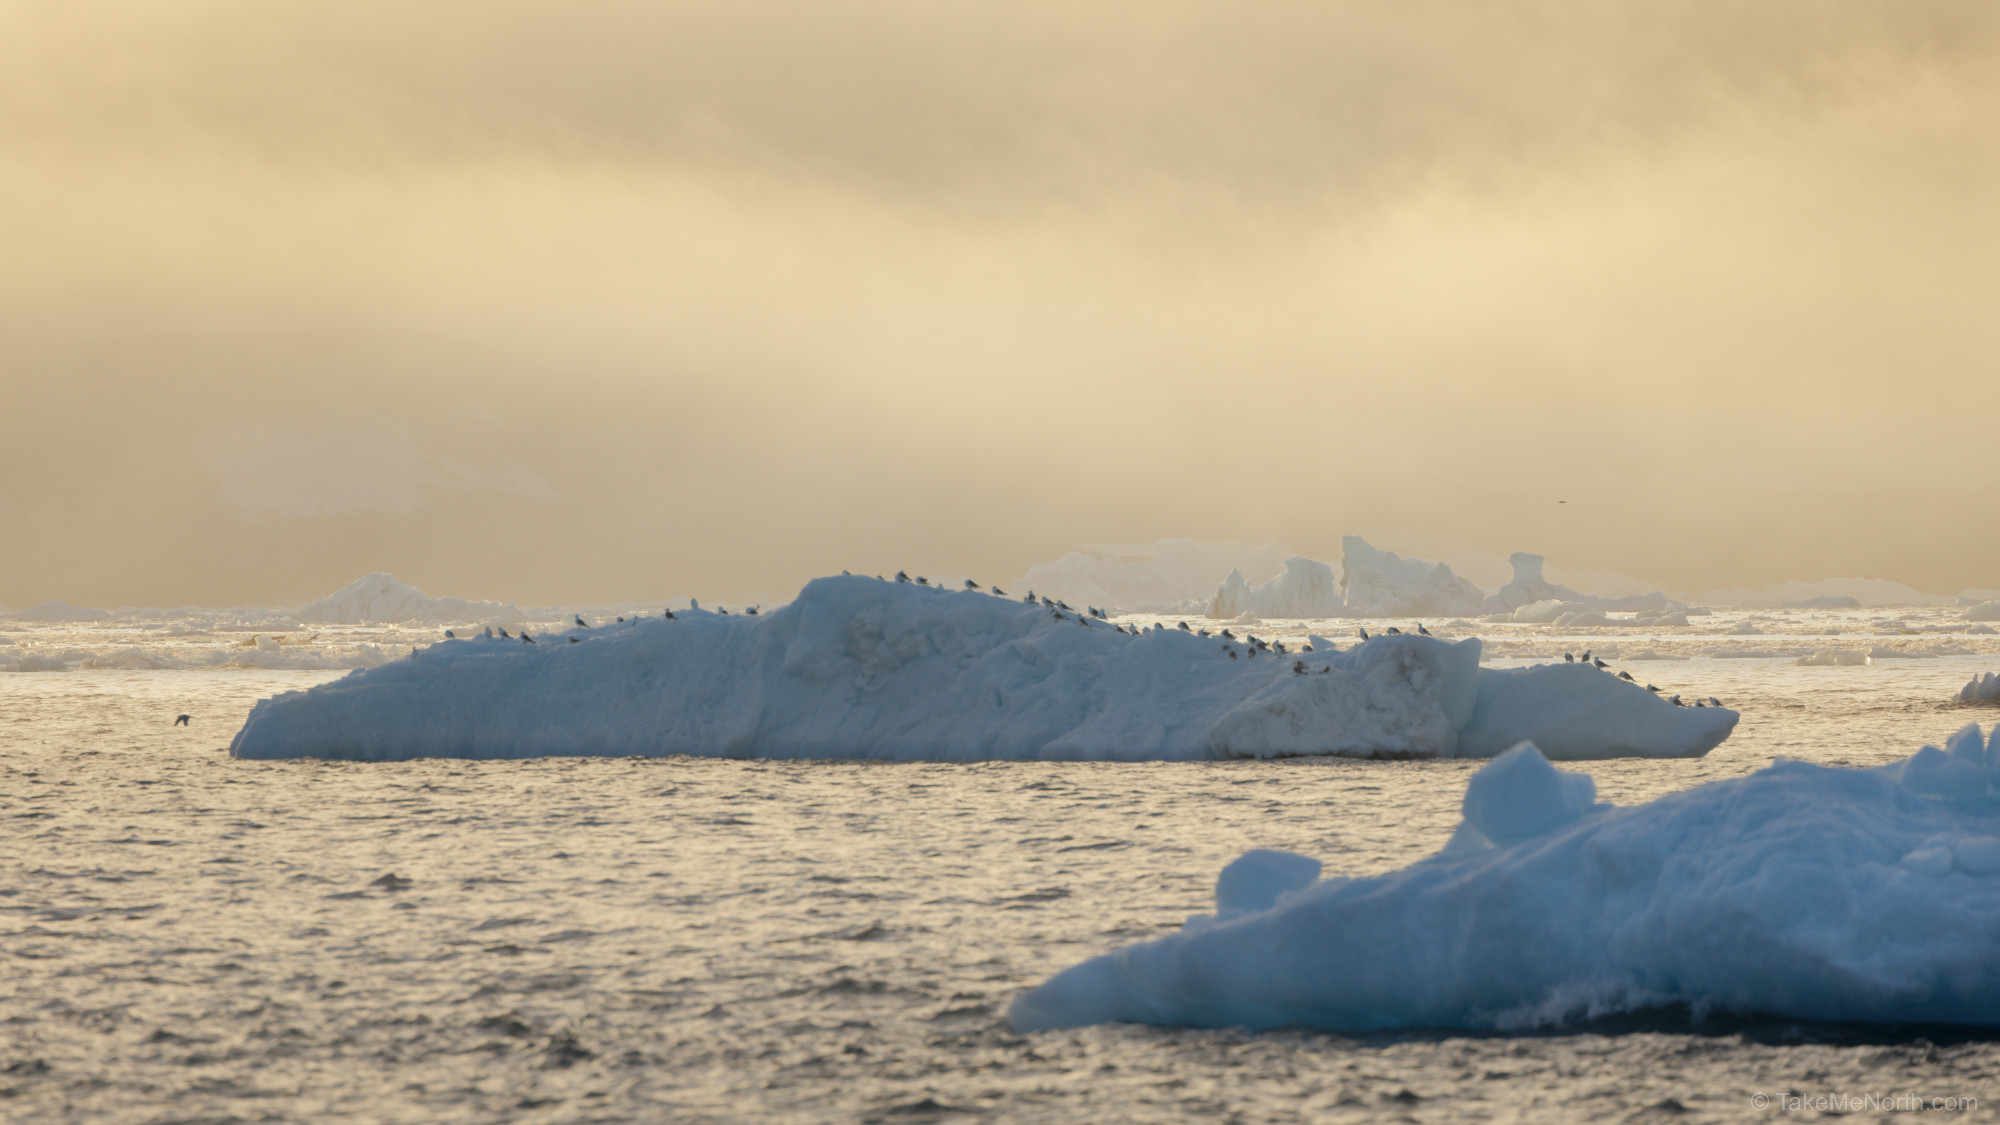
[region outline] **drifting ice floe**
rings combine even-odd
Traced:
[[[298,621],[337,624],[384,623],[420,620],[447,622],[486,621],[518,622],[522,615],[511,603],[469,600],[453,597],[431,598],[389,574],[376,571],[327,596],[300,607],[293,615]]]
[[[1553,769],[1532,745],[1512,749],[1470,779],[1458,832],[1439,854],[1398,871],[1368,878],[1317,878],[1319,864],[1304,857],[1254,852],[1225,869],[1214,916],[1193,918],[1177,936],[1124,948],[1070,968],[1015,1000],[1008,1019],[1021,1030],[1121,1021],[1190,1026],[1303,1026],[1346,1031],[1394,1027],[1517,1028],[1668,1004],[1797,1018],[1868,1022],[2000,1024],[2000,793],[2000,728],[1986,747],[1975,725],[1901,763],[1868,771],[1781,761],[1749,777],[1713,783],[1624,810],[1596,803],[1590,777]]]
[[[2000,674],[1988,672],[1983,675],[1976,675],[1965,685],[1958,698],[1961,703],[2000,703]]]
[[[1285,560],[1285,572],[1256,587],[1250,587],[1240,570],[1231,570],[1207,607],[1206,616],[1219,619],[1235,619],[1246,613],[1262,618],[1274,617],[1299,619],[1332,617],[1342,614],[1345,609],[1332,568],[1324,563],[1298,556]]]
[[[1591,666],[1559,665],[1507,671],[1479,669],[1480,642],[1388,635],[1342,651],[1286,652],[1170,629],[1124,633],[1107,622],[982,594],[845,576],[815,580],[789,605],[756,617],[696,611],[535,638],[449,641],[376,669],[258,703],[231,747],[239,758],[309,757],[384,760],[432,757],[516,758],[549,755],[645,755],[932,760],[1029,759],[1191,759],[1326,754],[1403,757],[1482,756],[1532,736],[1564,756],[1701,756],[1728,736],[1738,716],[1725,708],[1679,708]]]
[[[1340,594],[1350,613],[1360,616],[1439,617],[1460,616],[1477,612],[1485,596],[1477,585],[1456,575],[1447,564],[1405,558],[1372,546],[1357,535],[1344,536]]]
[[[1966,620],[1978,622],[1987,622],[2000,621],[2000,601],[1989,601],[1965,608],[1961,616]]]

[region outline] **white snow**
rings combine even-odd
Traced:
[[[342,624],[398,622],[416,620],[447,622],[518,622],[523,615],[510,603],[468,600],[454,597],[431,598],[389,574],[376,571],[327,596],[300,607],[293,615],[298,621]]]
[[[1993,956],[2000,904],[2000,729],[1984,747],[1976,725],[1904,762],[1868,771],[1780,761],[1765,770],[1620,809],[1596,803],[1590,778],[1554,769],[1532,745],[1509,750],[1470,779],[1458,832],[1438,854],[1395,872],[1367,878],[1304,878],[1310,858],[1264,852],[1254,865],[1264,878],[1237,877],[1213,917],[1199,915],[1174,936],[1123,948],[1072,967],[1015,999],[1007,1018],[1020,1031],[1113,1022],[1212,1027],[1306,1026],[1342,1031],[1398,1027],[1521,1028],[1670,1004],[1798,1019],[2000,1025],[2000,959]]]
[[[1170,609],[1195,600],[1205,604],[1228,574],[1237,570],[1260,582],[1282,571],[1281,553],[1274,543],[1255,547],[1204,545],[1188,538],[1163,539],[1149,546],[1119,546],[1072,552],[1053,561],[1034,564],[1011,587],[1016,594],[1029,590],[1078,605],[1117,607],[1129,611]]]
[[[1839,649],[1830,647],[1820,649],[1810,655],[1797,658],[1794,662],[1801,666],[1833,667],[1838,666],[1865,666],[1872,662],[1868,651],[1859,649]]]
[[[1370,545],[1358,535],[1343,536],[1342,573],[1339,592],[1349,612],[1359,616],[1442,617],[1472,614],[1479,611],[1485,596],[1478,586],[1457,576],[1448,565],[1405,558]]]
[[[1324,563],[1298,556],[1285,559],[1285,572],[1258,586],[1250,587],[1240,571],[1232,569],[1211,600],[1205,615],[1211,618],[1232,619],[1247,613],[1263,618],[1322,618],[1340,615],[1345,609],[1332,568]]]
[[[231,748],[238,757],[405,758],[665,754],[743,757],[908,759],[1192,759],[1324,754],[1373,757],[1440,757],[1489,755],[1533,736],[1562,756],[1697,756],[1725,739],[1738,717],[1726,709],[1677,708],[1594,667],[1560,665],[1502,671],[1479,668],[1480,641],[1384,635],[1345,650],[1254,654],[1250,643],[1162,628],[1139,634],[1013,599],[842,575],[813,581],[787,606],[756,617],[693,611],[535,638],[448,641],[364,673],[257,704]]]
[[[50,622],[79,622],[105,620],[113,616],[110,612],[100,609],[73,606],[59,600],[49,600],[29,609],[8,615],[15,619],[25,621]]]

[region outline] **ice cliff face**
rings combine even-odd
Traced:
[[[1206,611],[1209,618],[1233,619],[1247,613],[1257,616],[1301,619],[1331,617],[1344,614],[1345,608],[1332,567],[1297,555],[1285,560],[1285,572],[1261,585],[1252,588],[1239,570],[1232,570],[1216,592]]]
[[[1340,594],[1349,612],[1359,616],[1433,617],[1461,616],[1478,612],[1485,596],[1477,585],[1457,576],[1448,565],[1404,558],[1372,546],[1357,535],[1344,536]]]
[[[231,746],[237,757],[406,758],[629,754],[930,760],[1031,759],[1192,759],[1316,754],[1403,757],[1491,754],[1531,733],[1574,755],[1701,755],[1728,736],[1738,716],[1721,708],[1678,708],[1594,668],[1555,666],[1549,676],[1502,676],[1478,668],[1480,642],[1389,635],[1340,651],[1284,652],[1240,638],[1201,637],[1176,629],[1126,630],[1079,615],[983,594],[846,576],[814,580],[789,606],[755,617],[697,611],[522,639],[453,640],[374,669],[258,704]],[[1575,738],[1559,737],[1544,712],[1581,725]]]
[[[1316,860],[1258,851],[1225,868],[1214,915],[1193,918],[1179,935],[1118,950],[1070,968],[1015,1000],[1008,1019],[1021,1030],[1121,1021],[1193,1026],[1306,1026],[1346,1031],[1396,1027],[1518,1028],[1667,1004],[1822,1020],[2000,1025],[2000,959],[1993,955],[2000,910],[2000,731],[1984,746],[1976,726],[1893,767],[1856,771],[1782,761],[1763,771],[1619,810],[1596,802],[1590,777],[1554,769],[1531,744],[1510,750],[1470,779],[1459,831],[1439,854],[1399,871],[1364,879],[1320,878]]]

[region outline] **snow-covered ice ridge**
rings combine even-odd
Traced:
[[[1395,872],[1363,879],[1321,878],[1318,861],[1288,853],[1251,852],[1228,866],[1217,883],[1217,914],[1193,917],[1179,934],[1087,960],[1017,998],[1008,1017],[1021,1030],[1116,1022],[1215,1027],[1303,1026],[1344,1031],[1398,1027],[1523,1028],[1670,1004],[1798,1019],[2000,1025],[2000,786],[2000,727],[1984,746],[1976,724],[1902,762],[1865,771],[1788,762],[1621,810],[1595,801],[1591,777],[1557,770],[1530,744],[1512,749],[1471,777],[1459,830],[1438,854]]]
[[[1481,670],[1480,641],[1385,635],[1341,651],[1323,639],[1294,651],[1167,628],[1130,629],[1072,611],[969,591],[845,576],[815,579],[789,605],[759,616],[694,611],[534,637],[455,640],[321,686],[259,702],[231,745],[236,757],[395,760],[423,757],[517,758],[553,755],[688,755],[779,758],[1183,760],[1325,754],[1371,757],[1486,757],[1528,737],[1561,758],[1699,757],[1728,737],[1739,716],[1725,708],[1684,708],[1584,663]]]

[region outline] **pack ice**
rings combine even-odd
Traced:
[[[1368,878],[1320,878],[1318,862],[1284,853],[1253,852],[1228,866],[1217,886],[1217,914],[1193,917],[1179,934],[1087,960],[1015,999],[1007,1018],[1022,1031],[1117,1021],[1190,1026],[1303,1026],[1346,1031],[1413,1026],[1514,1029],[1667,1004],[1801,1019],[2000,1025],[2000,794],[2000,727],[1986,746],[1975,725],[1903,762],[1869,771],[1780,761],[1763,771],[1620,809],[1597,803],[1589,776],[1556,770],[1531,744],[1511,749],[1470,779],[1458,832],[1440,853],[1396,872]]]
[[[517,758],[550,755],[662,755],[929,760],[1032,759],[1195,759],[1323,754],[1393,757],[1490,756],[1526,737],[1561,757],[1700,756],[1727,737],[1738,718],[1733,710],[1679,708],[1591,666],[1565,664],[1501,671],[1479,669],[1480,642],[1386,635],[1342,651],[1290,652],[1171,629],[1125,630],[1081,614],[979,593],[843,576],[814,580],[791,604],[759,616],[692,611],[534,638],[455,640],[333,682],[259,702],[231,745],[236,757],[394,760],[424,757]]]

